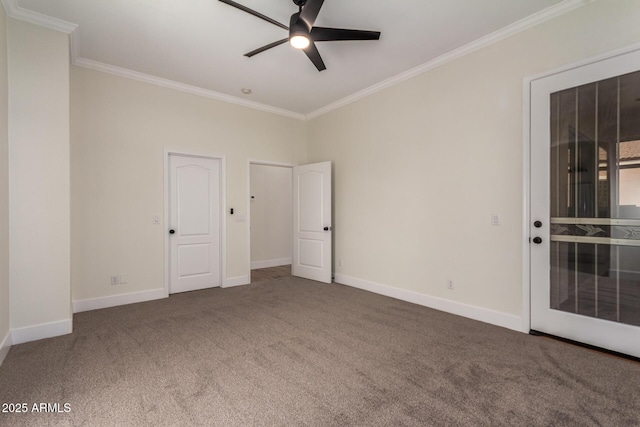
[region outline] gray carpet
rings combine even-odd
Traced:
[[[0,368],[0,402],[70,403],[71,413],[0,414],[1,426],[25,425],[118,426],[138,425],[277,426],[400,426],[404,425],[455,426],[471,425],[610,426],[640,425],[640,364],[549,339],[522,334],[336,284],[329,285],[288,277],[243,287],[192,292],[157,301],[77,314],[74,318],[74,334],[14,346]]]

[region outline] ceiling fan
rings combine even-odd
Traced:
[[[294,4],[299,7],[299,11],[291,16],[289,27],[262,14],[231,0],[218,0],[224,3],[241,10],[289,31],[289,37],[271,43],[247,53],[243,56],[251,57],[288,41],[295,48],[303,50],[319,71],[325,70],[326,67],[314,42],[331,41],[360,40],[378,40],[381,32],[360,30],[319,27],[313,26],[323,4],[324,0],[293,0]]]

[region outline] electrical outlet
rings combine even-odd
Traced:
[[[119,276],[115,275],[116,276],[111,276],[111,285],[118,285],[120,282]]]
[[[501,215],[497,213],[493,213],[491,217],[491,224],[495,226],[497,226],[501,225]]]
[[[455,289],[454,288],[454,285],[452,280],[448,280],[447,283],[447,288],[451,290]]]

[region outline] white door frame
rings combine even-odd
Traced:
[[[632,45],[592,57],[532,76],[524,77],[523,83],[523,193],[522,254],[522,332],[528,333],[531,329],[531,289],[532,291],[530,260],[531,250],[530,237],[531,182],[531,88],[532,82],[556,74],[609,59],[635,51],[640,50],[640,43]]]
[[[258,165],[278,167],[289,168],[293,170],[294,165],[289,163],[276,162],[252,159],[248,159],[247,164],[247,189],[246,214],[248,231],[247,234],[247,238],[248,258],[247,262],[249,274],[249,285],[251,282],[251,165]],[[292,241],[291,244],[293,246]]]
[[[170,183],[170,170],[169,159],[170,155],[174,155],[212,159],[220,161],[220,249],[220,267],[221,283],[220,287],[224,288],[227,282],[226,271],[226,157],[223,155],[217,155],[209,153],[197,153],[165,149],[163,156],[164,182],[163,203],[164,210],[162,226],[164,235],[163,239],[164,251],[164,274],[163,281],[165,298],[169,296],[170,273],[170,248],[169,233],[170,201],[169,193]]]

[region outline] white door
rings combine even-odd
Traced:
[[[294,214],[292,275],[327,283],[332,283],[332,232],[331,179],[331,162],[320,163],[294,167],[293,172],[293,204]]]
[[[622,353],[640,357],[640,101],[640,50],[531,81],[531,329]]]
[[[219,286],[221,282],[220,265],[221,220],[220,203],[220,160],[210,158],[170,155],[169,184],[170,210],[169,226],[170,240],[170,293],[182,292]]]

